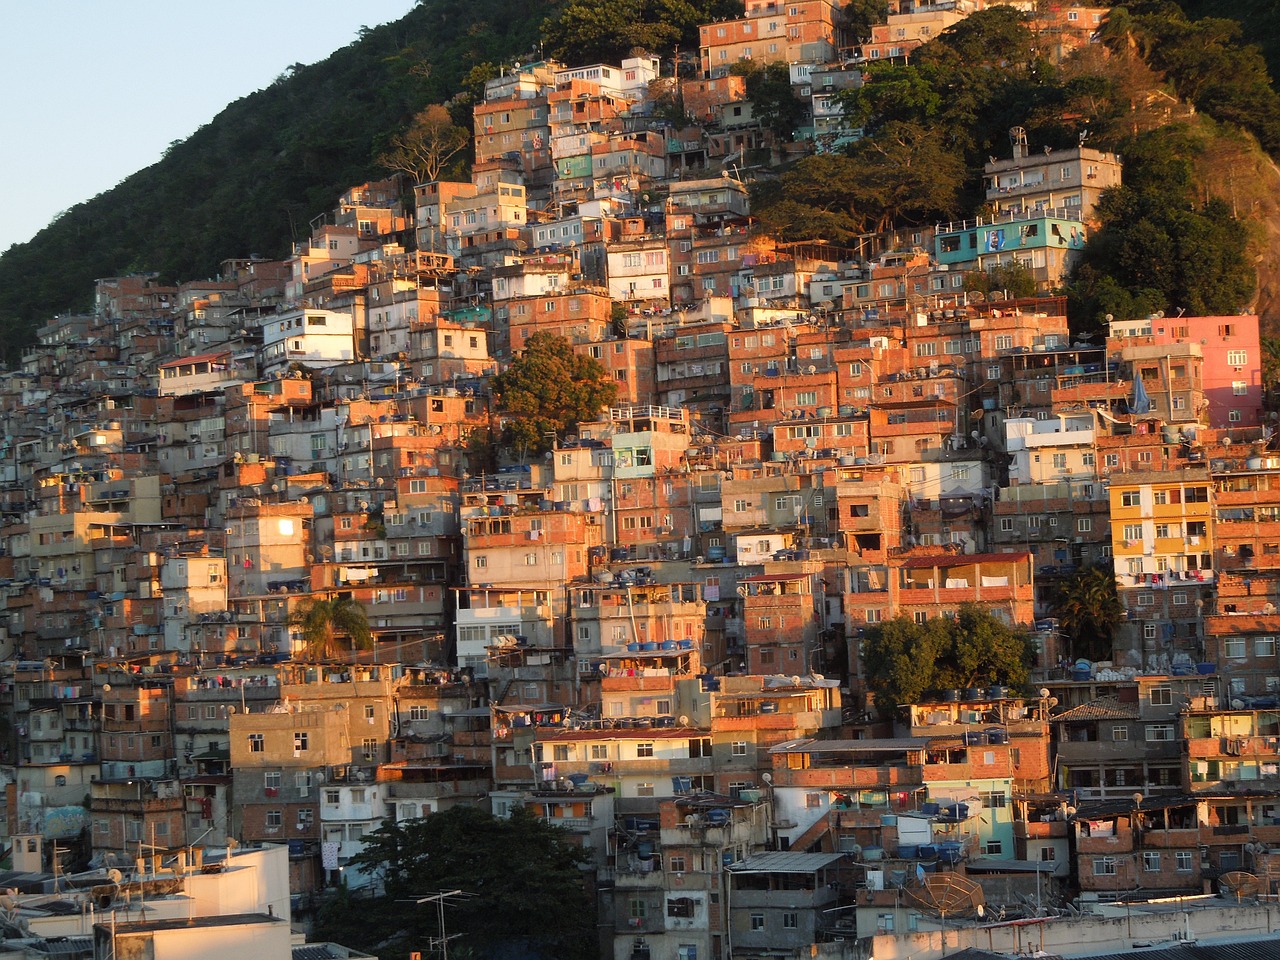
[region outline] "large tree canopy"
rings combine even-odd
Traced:
[[[581,867],[590,858],[561,831],[520,807],[507,819],[496,818],[474,806],[463,805],[420,819],[386,823],[365,838],[363,851],[352,859],[352,865],[383,878],[384,897],[356,904],[340,899],[321,916],[318,933],[384,956],[405,956],[430,937],[439,936],[435,905],[415,905],[412,901],[438,891],[460,890],[468,896],[452,901],[447,908],[447,933],[461,935],[457,944],[478,956],[505,955],[516,948],[526,955],[588,960],[596,956],[595,906],[585,885]]]
[[[920,625],[905,614],[867,630],[861,654],[866,679],[880,711],[890,712],[899,704],[918,702],[926,695],[945,689],[978,686],[995,683],[1020,686],[1026,683],[1034,651],[1029,637],[976,604],[962,604],[955,617],[933,617]]]
[[[699,42],[698,27],[714,20],[742,16],[742,5],[728,0],[569,0],[561,9],[541,24],[546,53],[571,63],[618,62],[639,48],[652,52],[668,51],[679,45],[696,52]]]
[[[1276,156],[1280,149],[1280,96],[1272,85],[1266,61],[1257,47],[1242,44],[1242,25],[1235,20],[1208,17],[1192,21],[1172,0],[1135,0],[1111,11],[1102,32],[1109,46],[1133,46],[1154,69],[1167,76],[1177,94],[1214,119],[1234,123],[1252,132],[1267,151]]]
[[[580,422],[591,421],[617,397],[617,386],[603,366],[593,358],[575,352],[569,341],[541,330],[527,339],[524,349],[505,371],[493,378],[491,386],[498,411],[505,421],[503,441],[518,453],[540,453],[550,448],[554,439],[561,437]]]
[[[1248,254],[1249,230],[1222,199],[1203,199],[1193,170],[1193,158],[1203,146],[1203,136],[1180,126],[1166,126],[1132,139],[1125,151],[1125,184],[1104,194],[1097,210],[1102,226],[1090,236],[1071,291],[1075,316],[1086,324],[1102,326],[1108,313],[1120,319],[1179,308],[1193,315],[1232,314],[1244,307],[1253,295],[1256,279]]]

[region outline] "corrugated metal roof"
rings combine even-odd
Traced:
[[[728,866],[729,871],[735,873],[814,873],[847,858],[848,854],[836,853],[802,853],[790,851],[779,851],[754,855],[745,860]]]
[[[1052,717],[1051,722],[1072,722],[1110,720],[1135,720],[1140,718],[1136,704],[1122,704],[1116,696],[1104,696],[1088,702]]]
[[[1250,940],[1239,940],[1210,944],[1187,944],[1151,949],[1135,949],[1119,953],[1089,954],[1086,960],[1129,960],[1135,956],[1144,960],[1276,960],[1280,955],[1280,938],[1268,937]]]
[[[227,359],[230,355],[230,351],[221,351],[202,354],[161,363],[158,367],[167,368],[180,366],[203,362],[212,362],[219,359]]]
[[[918,737],[900,737],[898,738],[880,738],[860,740],[821,740],[807,739],[785,742],[770,749],[769,753],[851,753],[898,752],[906,750],[924,749],[933,742],[932,738]]]

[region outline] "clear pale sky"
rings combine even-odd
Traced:
[[[29,239],[61,211],[108,190],[132,173],[157,161],[171,142],[188,137],[231,102],[267,86],[292,63],[315,63],[356,39],[360,28],[398,20],[414,6],[413,0],[212,0],[0,0],[0,90],[0,180],[6,184],[6,199],[0,206],[0,251]]]

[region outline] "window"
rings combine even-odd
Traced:
[[[748,745],[746,741],[734,741],[731,745],[731,755],[737,757],[745,757],[748,753]]]
[[[680,917],[685,918],[694,916],[694,901],[689,896],[667,899],[667,917]]]
[[[1159,872],[1161,868],[1161,856],[1159,852],[1145,851],[1143,854],[1143,868],[1144,872]]]
[[[1013,346],[1013,337],[1010,335],[997,335],[995,338],[995,350],[1011,350]]]
[[[629,914],[631,918],[644,919],[647,915],[647,902],[639,898],[632,898],[629,902]]]
[[[678,855],[672,855],[669,859],[669,870],[674,873],[683,873],[686,869],[686,861],[684,856]]]
[[[1092,524],[1091,518],[1077,518],[1077,532],[1091,532]]]
[[[268,830],[277,830],[282,826],[283,820],[282,812],[278,810],[268,810],[265,815],[265,825]]]
[[[1176,871],[1180,873],[1187,873],[1192,872],[1193,868],[1192,853],[1188,851],[1176,851],[1175,856]]]
[[[1172,705],[1172,688],[1168,686],[1158,686],[1152,688],[1150,692],[1150,701],[1153,706],[1167,706]]]
[[[652,758],[654,755],[654,744],[651,742],[641,742],[636,744],[636,754],[637,758]]]
[[[1007,797],[1003,792],[983,792],[979,793],[979,799],[984,809],[996,809],[1005,808],[1007,804]]]
[[[1240,396],[1246,395],[1248,391],[1248,382],[1246,381],[1237,380],[1232,382],[1232,389],[1233,395]]]
[[[1175,738],[1175,729],[1173,725],[1165,724],[1153,724],[1146,727],[1146,740],[1149,742],[1160,742],[1173,741]]]
[[[309,742],[308,734],[305,732],[295,732],[293,738],[293,748],[295,752],[307,751],[309,748],[308,744]]]
[[[248,738],[251,752],[264,752],[265,748],[264,735],[260,734],[250,734]]]
[[[1121,493],[1121,505],[1126,507],[1141,506],[1140,492],[1135,490],[1128,490]]]
[[[278,770],[264,773],[264,789],[269,790],[278,790],[281,785],[281,774]]]
[[[765,930],[765,916],[761,913],[752,913],[750,916],[750,929],[753,931]]]
[[[809,809],[817,809],[822,807],[825,794],[816,792],[810,792],[805,794],[805,806]]]
[[[1275,657],[1275,636],[1255,637],[1254,650],[1255,657]]]
[[[1096,876],[1114,876],[1117,872],[1115,859],[1110,857],[1104,857],[1093,859],[1093,874]]]
[[[985,845],[985,853],[988,855],[998,856],[1002,854],[1002,841],[990,840]]]
[[[1247,351],[1243,350],[1231,350],[1227,352],[1227,361],[1228,365],[1241,367],[1246,366],[1248,362],[1247,357]]]
[[[1246,642],[1244,638],[1240,637],[1231,637],[1224,640],[1224,656],[1228,659],[1243,659],[1246,655]]]
[[[341,794],[339,790],[335,789],[327,789],[324,793],[324,801],[326,805],[332,806],[336,806],[340,804]]]
[[[782,916],[782,925],[784,929],[798,929],[798,912],[785,912]]]
[[[650,782],[642,782],[637,784],[636,795],[639,797],[651,797],[655,795],[654,790],[655,790],[654,783]]]
[[[1123,527],[1123,539],[1128,540],[1141,540],[1143,537],[1143,526],[1140,522],[1136,524],[1125,524]]]
[[[1003,532],[1012,532],[1014,529],[1014,520],[1010,517],[1002,517],[1000,520],[1000,530]]]

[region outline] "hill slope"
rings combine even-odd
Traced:
[[[268,88],[233,103],[191,137],[171,148],[159,162],[127,178],[115,188],[70,209],[27,243],[13,246],[0,259],[0,362],[12,363],[34,329],[56,313],[87,308],[95,278],[136,271],[157,271],[168,280],[212,276],[224,258],[250,255],[284,256],[293,240],[306,236],[311,218],[331,208],[336,197],[351,185],[386,174],[372,162],[387,137],[403,126],[423,104],[445,101],[461,88],[463,75],[475,64],[507,62],[525,53],[536,40],[539,24],[555,7],[549,0],[512,4],[499,0],[426,0],[396,23],[375,28],[317,65],[295,65]]]
[[[450,100],[473,65],[506,63],[534,49],[541,21],[561,9],[575,11],[574,0],[539,0],[517,5],[498,0],[424,0],[399,22],[368,30],[362,37],[315,66],[296,65],[268,88],[235,102],[155,164],[127,178],[115,188],[72,208],[30,240],[0,255],[0,364],[12,364],[36,328],[57,313],[88,308],[94,279],[131,272],[158,272],[168,281],[214,276],[222,259],[249,255],[284,256],[293,242],[306,236],[311,218],[330,209],[336,197],[349,186],[384,174],[373,162],[384,142],[426,104]],[[1274,0],[1177,0],[1193,16],[1239,17],[1245,42],[1262,42],[1269,57],[1279,56],[1280,45],[1269,30],[1280,16]],[[1237,183],[1234,199],[1242,217],[1260,221],[1266,237],[1280,235],[1268,193],[1277,169],[1256,154]],[[1259,306],[1277,328],[1280,321],[1280,273],[1260,268]],[[1245,178],[1259,201],[1252,209],[1237,202]],[[733,0],[701,0],[700,11]]]

